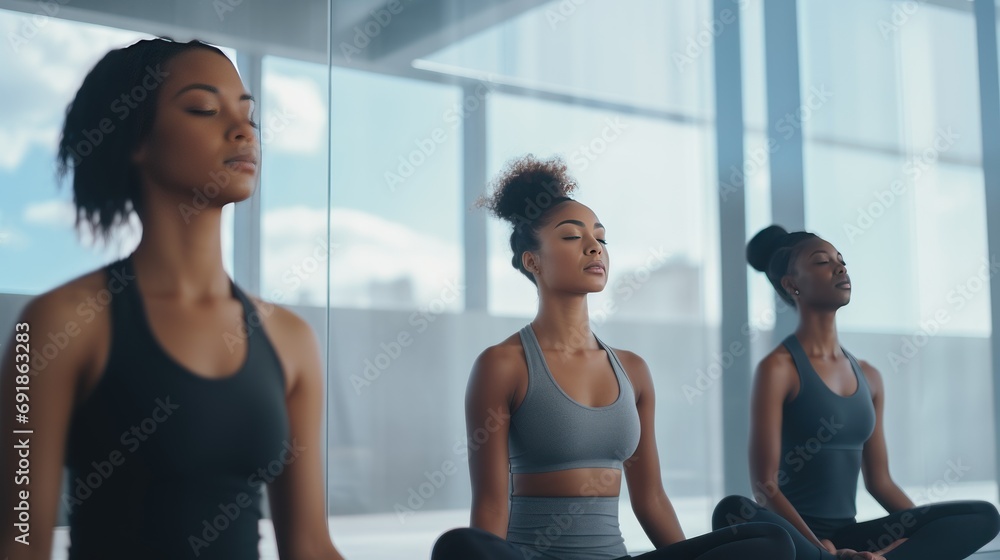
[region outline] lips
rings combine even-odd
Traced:
[[[606,273],[606,269],[605,265],[601,262],[590,263],[587,267],[583,270],[594,273]]]
[[[844,289],[848,289],[851,288],[851,284],[850,280],[846,280],[836,284],[835,287]]]
[[[237,172],[241,172],[256,173],[257,167],[257,159],[252,155],[241,155],[225,160],[225,165],[230,169]]]

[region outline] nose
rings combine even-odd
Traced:
[[[602,245],[594,236],[589,236],[588,243],[585,251],[587,255],[601,254],[603,251]]]
[[[237,117],[229,129],[228,134],[229,139],[235,141],[245,141],[256,142],[257,138],[256,133],[256,129],[249,117]]]

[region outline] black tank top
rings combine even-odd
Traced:
[[[857,389],[851,396],[843,397],[830,390],[811,365],[802,346],[793,333],[782,342],[790,353],[799,375],[800,387],[797,396],[783,406],[781,461],[779,467],[778,482],[782,492],[811,528],[828,520],[836,524],[852,521],[856,514],[856,496],[863,446],[874,430],[875,412],[869,387],[859,364],[851,354],[844,350],[857,380]]]
[[[284,376],[277,354],[263,331],[251,301],[231,282],[232,295],[243,304],[245,331],[228,336],[247,336],[246,361],[233,376],[214,380],[196,375],[173,360],[156,341],[150,329],[129,257],[106,267],[107,289],[95,295],[96,306],[107,304],[100,312],[111,313],[111,344],[106,368],[91,394],[74,411],[67,443],[68,491],[60,502],[68,510],[70,523],[70,559],[216,559],[237,560],[258,558],[261,487],[280,473],[299,451],[289,439]],[[80,307],[80,316],[93,318],[93,309]],[[227,343],[220,332],[219,344]]]

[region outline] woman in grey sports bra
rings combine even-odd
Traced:
[[[890,477],[882,425],[883,385],[879,372],[865,362],[860,362],[839,345],[835,319],[836,312],[850,301],[852,287],[842,255],[828,242],[808,232],[787,233],[781,226],[771,226],[758,233],[747,246],[747,258],[752,267],[766,273],[776,292],[799,313],[799,328],[761,362],[755,377],[751,426],[750,467],[755,502],[734,495],[720,502],[712,519],[715,529],[747,521],[769,521],[784,526],[794,540],[798,559],[859,558],[897,560],[964,559],[992,539],[1000,528],[996,507],[987,502],[970,501],[933,504],[917,508]],[[858,524],[855,519],[856,488],[864,464],[865,487],[890,515]]]
[[[485,350],[474,364],[465,401],[473,497],[470,527],[447,532],[435,544],[433,559],[508,559],[609,560],[629,557],[617,521],[622,472],[628,481],[633,510],[657,550],[640,556],[649,560],[748,558],[791,559],[795,553],[785,530],[768,523],[752,523],[686,540],[663,488],[653,428],[653,384],[646,363],[634,353],[613,350],[591,333],[586,296],[605,288],[609,263],[603,228],[593,211],[568,197],[575,186],[561,160],[540,161],[529,156],[510,163],[496,182],[495,194],[484,203],[496,216],[512,223],[512,265],[538,287],[539,308],[535,319],[518,333]]]

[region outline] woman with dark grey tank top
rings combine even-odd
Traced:
[[[59,163],[71,175],[77,220],[93,237],[110,239],[135,216],[143,225],[138,246],[130,256],[71,280],[31,300],[22,313],[15,331],[23,344],[26,332],[37,349],[53,332],[65,337],[57,352],[28,363],[16,360],[9,343],[2,364],[3,449],[0,453],[0,559],[50,559],[53,531],[60,505],[69,514],[70,560],[246,560],[258,558],[262,489],[266,485],[280,559],[342,559],[330,540],[322,491],[321,435],[323,378],[315,336],[308,324],[287,310],[250,298],[231,280],[224,268],[220,234],[223,206],[249,198],[258,185],[260,153],[252,99],[228,56],[206,43],[150,39],[108,53],[91,69],[68,109],[59,148]],[[15,386],[30,386],[30,405],[29,434],[7,439],[14,428]],[[19,443],[30,450],[30,483],[15,476],[19,458],[10,452]],[[30,511],[30,535],[23,539],[10,505],[23,501]],[[60,495],[64,464],[68,468],[69,492]],[[127,93],[133,96],[124,114],[115,110]]]
[[[653,428],[653,386],[647,364],[634,353],[610,348],[590,331],[586,296],[605,288],[609,263],[604,229],[591,209],[569,198],[574,186],[561,160],[540,161],[529,156],[511,163],[497,182],[495,194],[486,203],[495,215],[512,223],[513,266],[537,286],[540,307],[534,320],[517,333],[483,352],[473,367],[466,398],[466,418],[470,444],[470,471],[473,488],[471,527],[449,531],[439,538],[432,555],[435,560],[506,559],[608,560],[628,557],[618,523],[619,490],[623,471],[628,482],[633,510],[657,550],[640,556],[649,560],[791,559],[795,554],[788,534],[775,524],[751,523],[686,540],[663,488]]]
[[[977,501],[949,502],[916,507],[890,477],[882,423],[884,388],[879,372],[868,363],[860,361],[839,345],[835,320],[836,312],[849,302],[852,288],[843,257],[830,243],[809,232],[788,233],[779,226],[771,226],[758,233],[747,246],[747,258],[752,267],[765,273],[780,297],[799,312],[799,327],[759,364],[754,383],[751,426],[750,467],[755,502],[737,495],[726,498],[717,506],[713,519],[713,527],[739,526],[745,521],[768,521],[782,525],[795,541],[798,559],[858,558],[896,560],[941,560],[966,558],[992,539],[1000,529],[1000,518],[994,505]],[[863,473],[866,488],[890,515],[861,523],[855,521],[855,501],[859,472]]]

